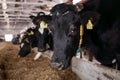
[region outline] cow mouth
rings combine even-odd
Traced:
[[[64,66],[64,64],[63,63],[51,62],[50,65],[53,69],[60,70],[62,70]]]

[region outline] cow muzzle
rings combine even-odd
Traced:
[[[64,66],[64,64],[63,63],[51,62],[50,65],[53,69],[60,70],[62,70]]]

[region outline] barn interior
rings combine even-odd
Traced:
[[[27,28],[29,27],[33,27],[34,25],[32,23],[30,18],[28,17],[31,15],[35,15],[39,12],[42,12],[40,11],[47,13],[45,14],[49,14],[49,9],[56,4],[63,2],[63,0],[0,0],[0,35],[3,39],[5,35],[6,35],[10,36],[11,35],[9,34],[14,35],[18,34],[23,31]]]
[[[50,55],[46,57],[46,54],[42,57],[36,61],[32,60],[35,55],[34,51],[33,53],[32,51],[31,54],[24,58],[20,58],[18,57],[19,45],[14,45],[11,43],[10,42],[13,38],[15,36],[20,33],[24,32],[27,28],[36,26],[32,23],[32,20],[28,17],[31,15],[35,15],[35,16],[40,12],[44,12],[47,14],[51,13],[50,12],[50,9],[57,4],[67,2],[72,0],[0,0],[0,39],[7,41],[8,42],[0,42],[0,80],[119,80],[120,78],[120,72],[116,70],[102,66],[101,65],[92,63],[87,61],[81,60],[75,57],[73,58],[72,63],[72,71],[71,68],[64,71],[60,71],[52,70],[49,63],[50,61]],[[74,5],[75,4],[81,0],[73,0]]]
[[[36,16],[38,12],[42,12],[40,11],[47,13],[45,14],[49,14],[49,10],[55,5],[59,3],[67,2],[67,0],[0,0],[0,37],[3,38],[4,38],[5,34],[6,36],[10,36],[15,35],[20,33],[29,27],[34,27],[34,26],[30,18],[29,17],[30,15],[34,15]]]

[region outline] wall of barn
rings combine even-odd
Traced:
[[[0,24],[1,29],[0,30],[0,34],[1,32],[0,36],[4,35],[5,34],[11,34],[15,35],[23,31],[27,28],[31,27],[35,27],[34,26],[32,23],[28,22],[22,23],[24,22],[20,23],[21,22],[17,23],[12,23],[8,24],[4,23]]]

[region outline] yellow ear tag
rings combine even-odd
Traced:
[[[34,35],[34,32],[32,31],[29,33],[32,35]]]
[[[80,47],[83,41],[82,37],[83,35],[83,25],[80,25],[80,39],[79,43]]]
[[[84,35],[83,34],[83,25],[80,25],[80,36]]]
[[[44,28],[42,29],[47,28],[47,23],[43,21],[41,21],[40,24],[40,28]]]
[[[92,30],[93,29],[93,25],[91,21],[92,20],[88,20],[87,26],[86,24],[87,29]]]

